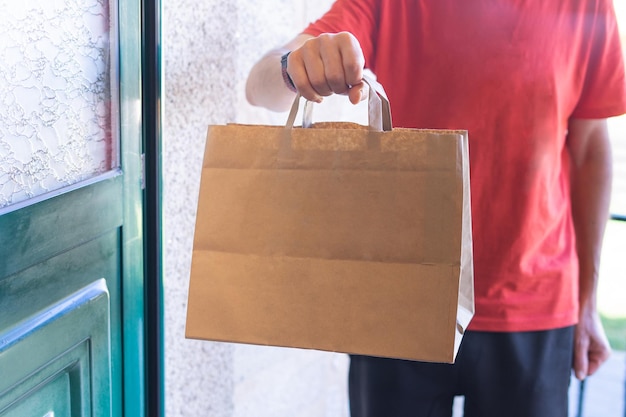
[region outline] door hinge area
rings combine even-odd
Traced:
[[[141,169],[140,178],[140,185],[142,190],[145,190],[146,186],[146,176],[145,157],[145,153],[142,153],[140,157],[140,171]]]

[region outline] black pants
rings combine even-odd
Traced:
[[[450,417],[452,413],[452,403],[455,395],[465,395],[464,417],[568,417],[568,390],[572,364],[574,327],[534,332],[503,333],[466,331],[455,364],[449,365],[360,356],[351,356],[349,379],[351,417]]]

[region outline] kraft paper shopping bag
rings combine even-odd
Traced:
[[[372,81],[369,103],[370,127],[358,127],[349,123],[327,123],[309,128],[310,111],[304,111],[304,127],[293,127],[299,101],[295,102],[287,126],[230,125],[209,127],[201,181],[189,293],[186,334],[187,338],[303,348],[437,362],[453,362],[463,333],[473,314],[473,271],[467,131],[445,130],[392,129],[388,103],[381,89]]]

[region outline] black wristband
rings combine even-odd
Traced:
[[[290,51],[281,56],[281,70],[282,76],[286,86],[293,92],[297,92],[297,90],[293,82],[293,81],[287,71],[287,63],[288,57],[291,52],[292,51]]]

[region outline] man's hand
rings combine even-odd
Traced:
[[[289,51],[287,71],[299,93],[308,100],[320,102],[323,97],[335,93],[348,95],[354,105],[364,98],[362,81],[364,64],[364,56],[359,43],[353,35],[347,32],[334,34],[325,34],[315,37],[305,34],[300,34],[281,48],[270,51],[251,69],[246,86],[246,97],[251,104],[264,107],[276,111],[287,111],[293,102],[295,94],[285,86],[281,71],[281,56]]]
[[[595,373],[599,368],[610,356],[611,350],[598,314],[594,309],[583,308],[581,311],[581,317],[575,332],[574,359],[573,368],[576,376],[580,381]]]
[[[348,95],[352,103],[356,104],[362,99],[364,58],[359,42],[351,33],[342,32],[335,34],[324,34],[307,40],[299,47],[291,52],[288,59],[287,71],[294,83],[299,93],[308,100],[320,102],[324,96],[328,96],[334,93]]]

